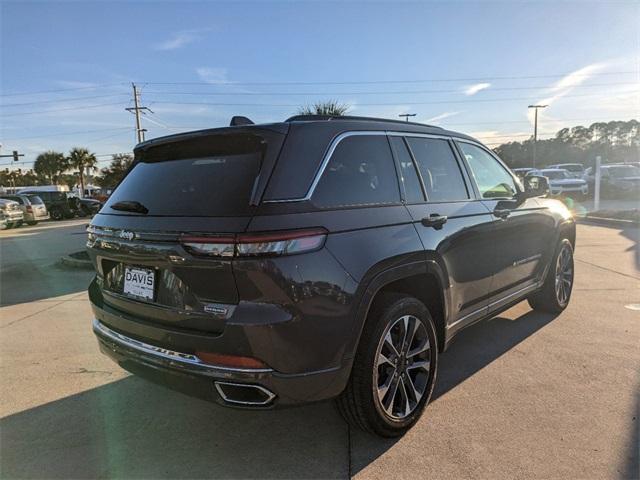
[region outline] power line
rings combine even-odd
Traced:
[[[80,110],[105,106],[122,105],[122,102],[113,102],[111,103],[105,103],[90,105],[57,109],[41,110],[38,111],[22,112],[6,114],[2,113],[0,117],[9,117],[27,115],[37,114],[44,113],[53,113],[57,112],[66,111]]]
[[[89,90],[94,89],[111,87],[116,86],[126,85],[126,83],[122,82],[120,83],[106,84],[91,86],[70,88],[64,89],[49,90],[37,91],[29,91],[10,93],[6,93],[0,94],[0,97],[16,96],[29,95],[51,93],[56,93],[74,91]]]
[[[110,94],[90,96],[69,98],[63,99],[47,100],[32,102],[19,103],[5,104],[1,104],[0,108],[13,107],[20,106],[35,105],[49,103],[63,103],[72,101],[111,97],[127,95],[129,94],[123,93]]]
[[[2,139],[5,141],[11,141],[29,139],[45,138],[63,136],[81,134],[94,133],[111,131],[122,130],[130,130],[132,127],[117,127],[119,128],[90,130],[59,133],[43,135],[8,138]]]
[[[151,103],[156,104],[185,105],[196,105],[240,107],[270,107],[295,108],[300,106],[297,104],[263,103],[237,103],[215,102],[185,102],[152,100]],[[410,105],[460,104],[473,103],[485,103],[515,101],[529,100],[533,97],[511,97],[509,98],[475,99],[457,100],[443,100],[423,102],[404,102]],[[398,102],[384,102],[380,103],[357,103],[357,107],[364,106],[396,106]],[[597,97],[601,95],[597,94],[576,94],[574,95],[564,95],[563,98],[588,97]]]
[[[266,82],[237,82],[233,81],[207,82],[143,82],[148,85],[204,85],[227,86],[296,85],[344,85],[367,84],[422,83],[477,81],[502,80],[515,80],[553,78],[557,78],[564,77],[570,74],[577,77],[583,77],[631,74],[638,74],[637,70],[627,71],[606,72],[577,74],[570,72],[559,74],[520,76],[504,76],[470,77],[445,78],[401,80],[381,80],[359,81],[322,81],[318,82],[298,81]]]
[[[461,93],[461,89],[448,89],[446,90],[416,90],[394,91],[372,91],[330,92],[194,92],[190,91],[184,92],[160,91],[147,91],[146,94],[169,95],[186,95],[209,96],[297,96],[330,95],[379,95],[414,94],[445,93]],[[491,87],[490,91],[538,90],[549,88],[548,84],[547,86],[516,87]],[[638,82],[614,82],[610,83],[583,85],[574,86],[570,88],[588,88],[622,85],[638,85]]]

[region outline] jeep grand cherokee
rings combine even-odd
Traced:
[[[88,250],[98,273],[88,289],[95,319],[92,325],[102,350],[127,370],[181,391],[229,406],[260,409],[336,398],[339,410],[350,423],[383,436],[399,436],[416,422],[432,394],[440,354],[462,328],[495,315],[526,298],[533,308],[560,313],[569,302],[573,280],[574,219],[560,202],[542,197],[549,187],[544,177],[527,177],[524,186],[493,152],[469,136],[422,124],[356,117],[297,116],[280,123],[255,125],[246,119],[235,119],[230,127],[174,135],[145,142],[136,147],[134,165],[89,227]]]

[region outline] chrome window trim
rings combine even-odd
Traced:
[[[434,138],[448,140],[453,140],[457,137],[443,135],[396,131],[372,130],[360,130],[356,131],[347,131],[335,136],[324,156],[319,168],[314,177],[312,183],[304,197],[285,199],[265,200],[261,203],[283,203],[308,201],[312,196],[332,156],[340,142],[346,138],[353,136],[392,136],[411,137]]]

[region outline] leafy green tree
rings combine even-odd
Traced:
[[[587,127],[579,126],[559,130],[553,138],[538,141],[536,146],[537,152],[537,167],[542,167],[557,163],[583,163],[585,167],[594,165],[596,156],[601,156],[604,163],[611,163],[640,161],[640,123],[636,120],[624,121],[598,122]],[[495,148],[496,153],[512,167],[530,167],[533,155],[533,143],[532,138],[521,142],[511,142],[503,144]]]
[[[58,178],[62,173],[68,169],[68,163],[63,153],[52,151],[47,151],[37,156],[34,166],[34,170],[37,175],[45,179],[51,184],[55,184],[58,180]]]
[[[97,164],[97,157],[87,149],[76,147],[71,150],[67,158],[70,168],[78,169],[78,178],[79,178],[81,197],[84,191],[84,173],[86,168],[95,169]]]
[[[112,160],[110,166],[102,169],[100,173],[101,175],[95,179],[96,181],[101,187],[112,188],[116,186],[124,176],[133,162],[133,156],[128,154],[116,154],[112,156]]]
[[[318,102],[309,107],[309,105],[299,108],[297,113],[300,115],[319,115],[342,116],[346,114],[350,108],[350,106],[346,104],[342,104],[334,100]]]

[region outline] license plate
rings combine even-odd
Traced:
[[[123,290],[124,294],[141,299],[153,300],[154,296],[154,291],[155,275],[154,270],[134,267],[125,267],[124,289]]]

